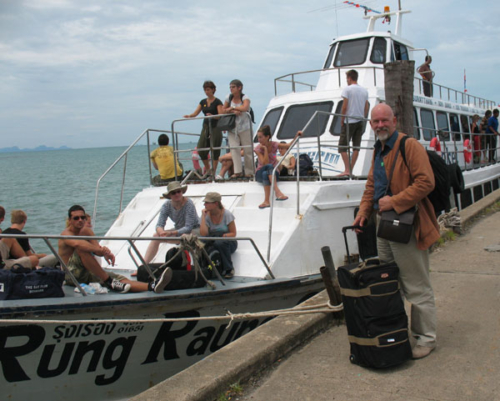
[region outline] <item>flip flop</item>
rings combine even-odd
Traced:
[[[279,201],[285,201],[289,199],[286,195],[284,198],[277,198],[274,200]]]
[[[259,209],[263,209],[271,207],[269,206],[271,205],[262,204],[260,206],[259,204]]]
[[[240,173],[238,174],[233,174],[230,178],[231,180],[236,179],[242,178],[244,176]]]

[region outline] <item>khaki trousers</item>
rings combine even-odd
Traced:
[[[240,153],[241,149],[236,146],[249,146],[244,148],[245,175],[254,175],[253,162],[253,151],[251,146],[252,142],[251,134],[250,130],[247,130],[236,133],[230,130],[228,133],[228,141],[231,148],[235,147],[237,148],[231,149],[231,153],[233,164],[234,173],[237,174],[243,173],[242,172],[241,154]]]
[[[395,261],[400,270],[400,282],[403,294],[406,299],[411,305],[411,334],[416,341],[416,345],[420,345],[430,347],[435,347],[436,343],[436,329],[437,323],[435,302],[434,295],[430,280],[429,267],[429,250],[418,250],[414,231],[408,244],[397,243],[376,237],[377,241],[378,254],[381,261],[390,262]],[[377,214],[377,227],[380,219]]]

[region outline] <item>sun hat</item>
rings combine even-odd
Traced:
[[[187,191],[187,185],[181,185],[180,182],[176,181],[172,181],[174,182],[170,182],[167,187],[167,192],[164,193],[163,196],[164,197],[168,199],[172,198],[171,197],[171,193],[177,190],[182,190],[183,194]]]
[[[214,202],[220,202],[221,200],[221,196],[219,193],[215,192],[208,192],[205,196],[203,202],[213,203]]]

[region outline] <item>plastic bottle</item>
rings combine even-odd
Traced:
[[[87,294],[88,295],[94,295],[95,293],[95,288],[89,285],[84,283],[80,283],[80,285],[82,288]]]

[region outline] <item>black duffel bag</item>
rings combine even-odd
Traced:
[[[33,270],[25,268],[19,265],[15,265],[10,269],[0,269],[0,300],[32,299],[37,298],[65,297],[62,287],[64,281],[65,275],[63,271],[50,267],[43,267],[37,270]]]

